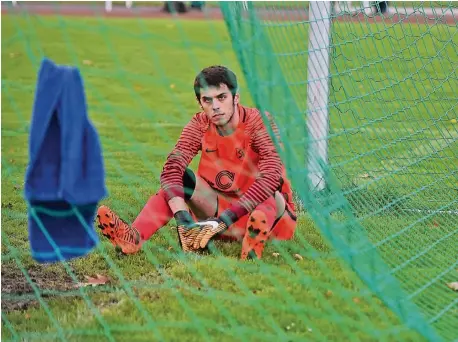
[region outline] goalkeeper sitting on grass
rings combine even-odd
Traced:
[[[194,115],[184,128],[174,148],[167,158],[160,177],[161,189],[150,198],[132,225],[128,225],[106,206],[101,206],[97,213],[99,227],[104,235],[109,238],[113,245],[122,249],[125,254],[135,253],[141,249],[142,242],[147,240],[174,217],[177,225],[178,236],[182,249],[187,252],[206,248],[209,241],[214,238],[242,241],[241,259],[261,257],[265,242],[270,238],[284,240],[292,238],[296,225],[296,219],[290,184],[281,161],[258,110],[240,105],[236,75],[223,66],[212,66],[202,70],[196,77],[194,84],[195,95],[202,111]],[[189,163],[201,150],[201,158],[196,174],[188,168]]]

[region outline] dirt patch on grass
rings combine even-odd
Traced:
[[[56,271],[56,267],[52,265],[35,265],[26,270],[27,271],[28,279],[16,264],[3,264],[1,271],[1,290],[2,294],[1,311],[24,310],[32,306],[38,306],[39,304],[36,294],[33,287],[37,288],[43,298],[54,296],[53,291],[67,291],[75,288],[75,283],[71,277],[63,272]]]

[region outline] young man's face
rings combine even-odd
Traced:
[[[225,126],[231,119],[235,111],[235,107],[238,103],[239,96],[237,93],[234,97],[226,84],[220,84],[219,88],[211,86],[210,87],[201,89],[200,93],[200,104],[202,108],[211,122],[218,126]]]

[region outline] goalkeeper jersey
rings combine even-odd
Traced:
[[[240,215],[250,212],[259,204],[263,202],[277,190],[283,194],[290,209],[294,211],[294,207],[290,183],[286,176],[284,167],[262,119],[260,112],[256,109],[238,105],[240,120],[238,127],[231,135],[222,136],[218,133],[215,125],[211,123],[204,112],[197,113],[184,128],[174,148],[168,157],[160,177],[161,187],[165,191],[167,201],[175,196],[184,197],[184,193],[182,177],[186,168],[195,156],[201,151],[201,156],[197,172],[213,189],[234,199],[231,209],[236,213]],[[275,133],[275,125],[272,125]]]

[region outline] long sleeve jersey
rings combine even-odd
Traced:
[[[183,177],[186,168],[195,156],[200,152],[202,153],[197,174],[203,178],[217,191],[233,195],[235,199],[230,209],[239,217],[255,209],[257,205],[263,202],[284,184],[284,168],[273,142],[265,126],[260,112],[256,109],[238,105],[240,117],[240,122],[235,132],[228,136],[223,137],[218,134],[214,125],[209,120],[204,112],[196,113],[184,128],[176,144],[167,159],[160,177],[161,187],[165,191],[167,200],[177,196],[184,198]],[[275,133],[275,124],[272,127]]]

